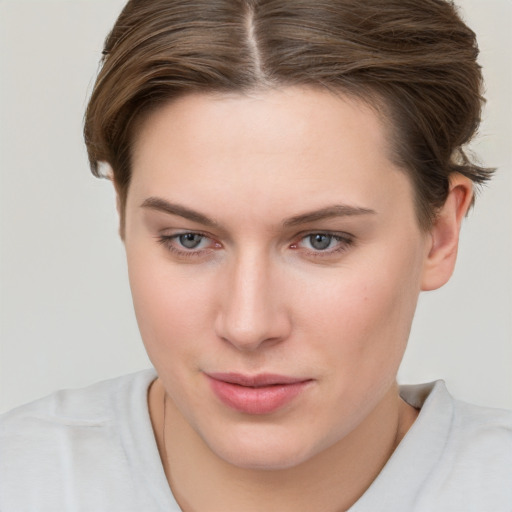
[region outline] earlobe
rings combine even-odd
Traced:
[[[438,213],[430,232],[431,240],[428,253],[425,260],[421,286],[422,291],[434,290],[444,285],[452,275],[456,261],[461,223],[471,204],[473,196],[473,187],[470,179],[459,174],[451,176],[449,194],[443,206]]]

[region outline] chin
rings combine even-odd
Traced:
[[[242,469],[251,470],[273,471],[290,469],[297,466],[306,461],[309,457],[302,453],[276,452],[277,451],[270,452],[251,450],[253,451],[236,451],[231,450],[228,452],[217,452],[217,455],[229,464]]]
[[[260,432],[246,432],[224,437],[219,440],[205,440],[209,448],[215,455],[231,465],[248,470],[283,470],[295,467],[310,459],[321,450],[320,446],[316,450],[307,443],[304,439],[294,438],[292,432],[272,432],[267,430],[266,434],[262,428]]]

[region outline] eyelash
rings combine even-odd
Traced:
[[[300,250],[299,244],[303,241],[314,236],[326,236],[339,243],[334,249],[316,250],[310,250],[304,249],[309,257],[326,257],[342,253],[349,249],[353,245],[355,241],[353,236],[347,233],[332,232],[324,231],[315,231],[299,235],[297,242],[292,243],[289,247],[293,250]],[[203,257],[212,251],[223,247],[220,243],[214,242],[214,247],[210,247],[198,250],[185,248],[181,249],[177,247],[176,242],[180,237],[188,235],[193,235],[212,240],[208,234],[192,231],[187,231],[171,235],[161,235],[156,238],[158,242],[171,252],[182,258],[186,258]]]
[[[311,250],[305,249],[309,257],[319,258],[332,256],[333,255],[337,255],[344,252],[354,245],[355,240],[353,236],[347,233],[332,232],[326,231],[320,231],[316,232],[309,232],[305,234],[301,234],[299,241],[294,243],[290,247],[295,250],[300,250],[299,244],[309,238],[316,236],[325,236],[339,243],[334,248],[322,250]]]
[[[182,258],[204,257],[203,256],[213,250],[220,248],[221,244],[217,242],[214,242],[215,247],[210,247],[203,249],[196,250],[183,248],[183,249],[178,248],[175,243],[176,240],[183,236],[192,235],[203,237],[203,239],[211,239],[211,237],[204,233],[191,231],[185,231],[187,232],[182,232],[172,235],[161,235],[156,238],[158,242],[171,252]]]

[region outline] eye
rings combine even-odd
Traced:
[[[204,236],[196,233],[186,233],[178,236],[177,235],[177,239],[182,246],[187,249],[195,249],[199,247],[201,243],[205,238]]]
[[[208,255],[212,250],[221,248],[222,245],[206,235],[198,232],[183,232],[171,235],[160,235],[157,239],[159,243],[172,253],[181,258],[201,256],[204,257]]]
[[[338,241],[331,235],[320,233],[310,235],[305,239],[313,249],[317,250],[322,251],[329,249],[332,243]]]
[[[301,237],[299,241],[291,245],[291,249],[302,249],[307,253],[319,256],[324,255],[326,256],[345,251],[352,245],[354,241],[352,236],[348,234],[342,233],[314,232],[316,233],[310,233],[305,236]]]

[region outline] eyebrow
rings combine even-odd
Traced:
[[[164,212],[165,213],[179,216],[184,218],[204,225],[210,227],[218,227],[218,223],[205,215],[196,211],[175,203],[171,203],[164,199],[156,197],[149,197],[142,203],[141,207]]]
[[[376,214],[376,211],[367,208],[345,205],[335,205],[298,215],[284,221],[283,225],[286,227],[290,227],[313,222],[330,218],[341,217],[365,215],[372,214],[372,215]]]
[[[366,208],[347,205],[333,205],[321,209],[297,215],[288,219],[283,222],[283,227],[290,227],[313,222],[330,218],[376,214],[374,210]],[[201,213],[178,204],[170,202],[162,198],[156,197],[149,197],[141,205],[141,207],[163,212],[172,215],[176,215],[195,222],[211,227],[219,227],[218,222]]]

